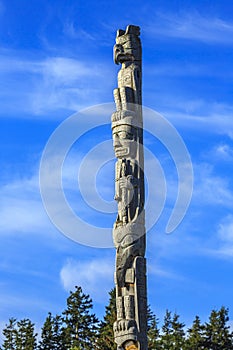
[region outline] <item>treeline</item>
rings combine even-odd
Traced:
[[[115,295],[115,291],[111,289],[110,294],[109,303],[106,307],[105,316],[101,322],[92,311],[93,306],[92,301],[89,295],[84,294],[81,287],[75,287],[74,293],[72,291],[67,299],[66,309],[59,315],[53,315],[49,313],[43,325],[39,339],[35,331],[35,325],[28,319],[18,320],[11,318],[2,333],[3,339],[1,350],[109,350],[116,349],[116,345],[113,338],[113,323],[116,318]],[[148,350],[233,350],[233,333],[230,329],[228,311],[228,309],[224,307],[218,310],[212,310],[208,322],[202,323],[197,315],[191,327],[187,329],[184,323],[180,321],[180,317],[177,313],[173,313],[166,311],[161,328],[156,317],[148,306]]]

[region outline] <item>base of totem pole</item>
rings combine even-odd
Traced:
[[[127,345],[126,343],[125,350],[138,350],[139,349],[135,343],[132,342],[129,342]]]

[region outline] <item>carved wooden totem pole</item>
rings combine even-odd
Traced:
[[[140,27],[130,25],[124,30],[118,30],[114,50],[114,63],[122,65],[118,75],[118,87],[114,91],[116,110],[112,116],[112,125],[114,152],[117,158],[115,173],[115,199],[118,204],[118,214],[113,231],[114,242],[116,249],[116,266],[115,273],[116,295],[117,319],[114,324],[114,336],[119,350],[131,350],[136,349],[147,350],[147,302],[146,279],[145,240],[144,188],[143,132],[141,92],[141,56]]]

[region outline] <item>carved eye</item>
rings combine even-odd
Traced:
[[[130,75],[126,75],[128,76],[125,76],[125,81],[128,82],[131,80],[131,76]]]
[[[133,138],[133,134],[125,131],[120,131],[118,134],[121,139],[127,139],[132,140]]]
[[[122,45],[118,44],[116,44],[115,47],[115,51],[118,52],[122,52],[123,48]]]
[[[120,136],[122,139],[126,139],[127,137],[127,133],[125,131],[121,131],[123,132],[120,132]]]
[[[127,139],[133,140],[133,134],[132,133],[128,133],[127,131],[126,135],[127,133]]]

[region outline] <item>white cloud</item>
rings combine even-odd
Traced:
[[[220,144],[222,145],[218,145],[215,149],[216,155],[222,159],[225,160],[229,161],[233,160],[233,148],[232,148],[227,144]]]
[[[5,50],[3,52],[5,53],[0,55],[0,73],[2,77],[3,77],[8,74],[22,73],[22,72],[26,73],[35,74],[40,74],[43,68],[43,61],[34,60],[30,60],[26,58],[22,57],[16,57],[16,52]]]
[[[73,21],[66,21],[64,24],[64,33],[68,36],[73,39],[79,39],[92,40],[92,41],[96,40],[96,39],[93,34],[91,34],[88,32],[82,29],[77,29]]]
[[[156,35],[164,35],[164,36],[201,41],[209,43],[228,44],[233,44],[233,23],[225,21],[220,18],[216,17],[205,17],[197,12],[191,12],[180,15],[166,13],[156,13],[156,19],[153,24],[149,24],[145,29],[149,34]]]
[[[21,73],[38,74],[43,76],[44,80],[48,80],[49,82],[53,82],[53,84],[63,84],[68,85],[72,83],[82,77],[92,76],[100,76],[101,72],[99,65],[91,65],[86,62],[71,58],[67,57],[48,57],[45,59],[38,60],[38,59],[30,60],[24,57],[17,57],[18,53],[13,51],[5,50],[5,54],[0,55],[0,74],[4,76],[6,74]]]
[[[225,162],[229,165],[229,162],[232,162],[233,158],[233,148],[229,144],[222,142],[220,143],[218,143],[213,147],[205,152],[203,152],[202,157],[208,161],[211,159],[212,161],[212,163],[220,162],[221,164]]]
[[[233,215],[228,215],[219,225],[218,230],[218,234],[221,240],[227,242],[232,245],[232,249],[233,247]]]
[[[70,218],[69,211],[62,210],[64,203],[57,201],[53,198],[51,199],[52,211],[50,210],[47,215],[41,199],[38,182],[38,178],[36,176],[28,179],[16,180],[0,188],[1,201],[0,208],[0,214],[1,218],[0,227],[0,235],[11,235],[16,236],[28,234],[45,235],[48,237],[57,239],[58,233],[53,224],[55,222],[57,225],[56,215],[59,217],[64,226],[59,226],[61,231],[67,236],[71,230],[75,232],[74,239],[79,242],[86,242],[85,238],[90,236],[91,242],[99,242],[99,238],[97,232],[99,227],[88,225],[88,220],[84,222],[78,219],[81,211],[87,217],[89,212],[88,209],[82,208],[82,203],[76,198],[77,206],[80,211],[75,217],[78,217],[75,228],[73,222]],[[112,243],[111,234],[111,229],[109,226],[109,239]],[[84,238],[82,238],[83,229],[84,225],[86,230]],[[47,186],[47,190],[48,194],[51,189]],[[49,184],[53,181],[51,177]],[[56,187],[56,194],[59,190]],[[74,204],[75,200],[70,205]]]
[[[183,101],[183,104],[176,101],[172,107],[164,109],[162,112],[165,116],[169,120],[176,126],[180,126],[197,132],[205,133],[206,135],[211,134],[223,134],[228,136],[233,140],[233,106],[231,105],[220,104],[214,103],[210,104],[200,100],[198,101]]]
[[[0,223],[0,234],[17,236],[26,234],[47,235],[52,238],[56,238],[58,233],[54,226],[59,227],[60,231],[70,238],[85,245],[108,247],[113,247],[112,234],[112,229],[113,221],[109,217],[103,222],[103,218],[105,214],[105,208],[102,216],[98,209],[98,203],[101,199],[96,190],[93,200],[98,210],[91,209],[89,203],[85,206],[76,185],[77,179],[77,165],[80,161],[80,152],[85,154],[85,147],[79,147],[75,158],[66,169],[64,176],[65,184],[68,189],[68,194],[70,194],[65,201],[64,192],[60,182],[60,175],[62,171],[62,167],[55,166],[50,157],[49,168],[44,165],[42,173],[40,187],[39,184],[38,173],[22,178],[14,174],[14,178],[6,184],[0,184],[0,194],[1,198],[0,209],[1,222]],[[83,187],[87,186],[89,196],[93,196],[93,188],[85,177]],[[101,159],[93,157],[92,159],[95,165],[97,161],[97,171],[101,165]],[[42,202],[40,191],[41,191],[49,217],[47,215]],[[88,162],[92,170],[93,168],[93,163]],[[104,188],[102,180],[99,187]],[[56,147],[56,152],[60,154],[58,149]],[[88,173],[91,173],[89,168],[87,168]],[[106,202],[104,207],[109,207]],[[29,169],[28,173],[34,173]],[[96,174],[94,173],[94,181]],[[116,212],[116,208],[112,211]],[[93,185],[95,190],[95,183]]]
[[[26,289],[25,292],[21,294],[20,292],[11,295],[11,291],[6,292],[1,294],[1,302],[0,304],[2,313],[6,311],[9,316],[9,309],[11,309],[13,314],[14,308],[17,308],[17,313],[22,315],[23,313],[24,317],[25,317],[33,311],[39,308],[47,312],[51,307],[51,303],[45,300],[39,298],[35,295],[30,296],[26,294]],[[16,312],[15,315],[17,317]],[[10,314],[11,318],[12,314]],[[14,313],[13,316],[14,318]]]
[[[52,57],[42,62],[41,79],[31,98],[31,107],[33,112],[37,114],[42,114],[48,111],[59,109],[67,109],[72,111],[76,111],[86,106],[89,106],[101,102],[100,97],[105,90],[101,88],[106,82],[104,78],[107,68],[102,65],[91,62],[84,62],[69,58],[63,57]]]
[[[37,201],[30,200],[10,199],[8,198],[6,201],[6,206],[0,210],[2,219],[0,226],[0,233],[5,234],[11,232],[29,233],[42,231],[43,232],[47,225],[44,224],[45,220],[41,206]]]
[[[162,215],[153,232],[149,233],[147,238],[148,242],[148,253],[153,256],[153,252],[157,250],[157,255],[156,259],[163,259],[164,257],[185,256],[210,256],[216,258],[229,256],[233,256],[233,216],[229,216],[223,220],[218,224],[219,215],[220,210],[232,210],[233,204],[233,193],[230,182],[231,178],[223,177],[216,173],[211,165],[206,163],[194,164],[194,187],[193,198],[191,203],[191,207],[183,221],[176,231],[169,235],[164,235],[164,229],[169,212],[169,207],[165,208]],[[163,277],[173,278],[169,271],[166,277],[167,271],[161,271],[155,267],[155,273]],[[206,222],[205,216],[206,210],[213,215],[211,222]],[[216,231],[213,229],[218,225],[218,230]]]
[[[44,76],[49,82],[53,82],[55,84],[63,84],[68,85],[76,81],[81,77],[88,77],[99,76],[100,72],[99,67],[95,65],[91,65],[91,66],[86,63],[71,58],[61,57],[51,57],[42,62],[42,67]]]
[[[174,279],[177,280],[184,279],[176,273],[172,272],[168,270],[158,266],[158,263],[155,264],[156,266],[150,264],[150,261],[148,261],[147,266],[147,272],[149,276],[152,275],[158,276],[160,278]]]
[[[206,254],[207,254],[216,258],[221,258],[232,259],[233,255],[233,215],[230,214],[223,218],[219,224],[218,223],[217,229],[215,233],[215,240],[213,244],[212,242],[212,249],[209,245],[206,249]]]
[[[114,195],[113,189],[114,189],[113,183],[114,179],[114,163],[112,163],[112,169],[109,167],[105,167],[105,171],[102,171],[102,167],[106,165],[110,161],[115,160],[115,157],[113,153],[112,139],[100,142],[93,147],[87,154],[84,154],[81,160],[81,164],[78,164],[78,161],[73,158],[68,156],[68,162],[65,163],[63,169],[63,182],[65,189],[73,190],[78,187],[81,193],[82,197],[88,205],[90,207],[100,212],[107,213],[116,213],[116,203],[113,199]],[[106,200],[101,197],[103,193],[112,199]],[[101,180],[99,174],[101,170]]]
[[[0,73],[2,81],[10,82],[10,86],[14,85],[14,89],[8,88],[9,84],[5,84],[5,88],[1,98],[1,114],[5,116],[5,111],[10,115],[22,117],[22,113],[26,117],[46,115],[48,118],[48,112],[56,111],[58,109],[66,109],[72,111],[76,111],[80,109],[103,101],[103,95],[107,91],[111,91],[111,88],[102,89],[104,84],[109,85],[111,80],[105,80],[106,75],[110,76],[107,66],[102,63],[89,62],[78,60],[68,57],[49,57],[40,60],[36,59],[27,60],[23,55],[19,56],[18,52],[14,52],[5,50],[4,54],[0,56]]]
[[[114,260],[109,258],[97,258],[92,260],[88,261],[68,259],[62,268],[60,274],[61,281],[65,290],[68,291],[73,290],[76,285],[82,286],[84,291],[90,295],[96,301],[102,301],[104,294],[106,297],[109,291],[114,285],[113,281],[114,269]]]
[[[212,166],[206,163],[194,164],[194,181],[193,202],[199,206],[202,205],[220,205],[227,208],[232,208],[233,204],[233,192],[230,186],[230,179],[221,177],[221,176],[214,174]]]
[[[29,234],[36,233],[41,235],[42,233],[47,234],[54,231],[43,207],[39,191],[38,180],[36,176],[31,177],[31,178],[12,181],[12,182],[2,186],[0,189],[1,200],[0,209],[1,222],[0,223],[0,235],[11,234]]]

